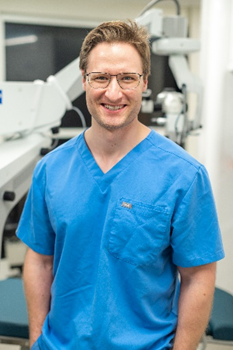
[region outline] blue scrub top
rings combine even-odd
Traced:
[[[18,237],[37,253],[54,256],[54,279],[51,291],[51,309],[45,321],[42,334],[37,342],[41,350],[90,350],[104,349],[119,350],[162,350],[171,349],[177,323],[179,288],[177,266],[191,267],[214,262],[224,257],[217,216],[209,179],[205,168],[178,146],[152,130],[149,135],[110,170],[105,175],[95,161],[86,144],[83,134],[69,141],[46,156],[39,162],[35,170],[31,187],[17,232]]]

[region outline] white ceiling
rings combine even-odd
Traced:
[[[181,6],[199,6],[201,1],[202,0],[178,0]],[[166,6],[167,5],[171,6],[174,1],[170,0],[163,0],[165,1],[160,1],[157,6],[161,6],[162,5]],[[148,3],[149,5],[150,0],[135,0],[132,2],[146,6]],[[120,4],[125,2],[125,0],[117,0],[117,3]],[[116,0],[109,0],[109,4],[111,2],[116,3]],[[133,0],[128,0],[129,2]]]
[[[136,18],[141,12],[150,2],[150,0],[68,0],[64,1],[60,0],[20,0],[22,1],[14,0],[0,0],[0,14],[8,14],[43,17],[50,18],[56,18],[71,19],[81,22],[85,23],[88,21],[95,25],[106,20],[120,19],[124,20],[130,18]],[[181,7],[181,13],[187,16],[190,8],[200,7],[201,0],[179,0]],[[176,6],[174,0],[163,0],[153,6],[159,8],[160,8],[170,13],[175,13]]]
[[[200,4],[201,0],[181,0],[179,1],[182,7],[182,5],[185,6],[200,6]]]

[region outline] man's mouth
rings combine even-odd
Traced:
[[[119,105],[117,106],[116,104],[116,106],[104,104],[102,105],[109,110],[116,111],[114,110],[119,110],[125,107],[125,105]]]

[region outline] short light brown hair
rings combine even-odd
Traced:
[[[86,37],[83,42],[80,54],[80,60],[79,64],[80,68],[86,72],[87,67],[88,63],[88,57],[92,49],[100,43],[107,42],[105,43],[121,42],[128,43],[135,47],[141,57],[143,69],[144,78],[150,74],[151,65],[150,58],[150,49],[149,36],[147,31],[145,27],[140,26],[135,22],[130,20],[127,22],[119,21],[115,21],[105,22],[101,24],[88,33]]]

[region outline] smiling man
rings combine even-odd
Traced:
[[[24,279],[30,326],[30,342],[33,350],[195,350],[201,336],[208,322],[214,290],[216,262],[224,256],[215,207],[210,184],[205,168],[174,143],[152,131],[138,120],[143,90],[147,89],[147,83],[150,72],[150,50],[147,32],[133,22],[116,21],[103,23],[88,34],[81,49],[80,62],[87,105],[92,117],[92,125],[79,136],[69,141],[43,158],[36,167],[32,184],[20,223],[17,234],[29,247],[25,260]]]
[[[100,43],[90,51],[88,58],[88,65],[82,69],[84,90],[86,91],[86,96],[87,106],[92,117],[92,127],[86,131],[85,136],[86,141],[93,155],[101,169],[106,172],[112,167],[134,147],[139,143],[150,133],[150,129],[146,127],[138,121],[138,115],[141,106],[142,92],[146,90],[147,86],[147,74],[143,74],[143,67],[141,58],[136,48],[128,43],[120,42],[115,42],[111,43]],[[106,158],[102,151],[108,149],[108,155]]]
[[[126,43],[116,43],[109,44],[105,42],[98,45],[90,52],[88,60],[88,74],[83,69],[84,84],[84,88],[87,92],[87,105],[90,112],[93,117],[93,123],[97,122],[102,127],[111,131],[118,129],[133,123],[131,126],[138,124],[137,118],[141,105],[141,100],[142,92],[146,90],[147,86],[147,76],[143,75],[143,70],[141,58],[137,50],[133,46]],[[98,72],[107,72],[109,73],[102,74]],[[106,86],[108,88],[102,88]]]

